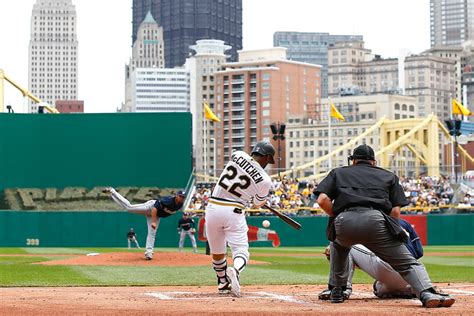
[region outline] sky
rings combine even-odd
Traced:
[[[429,21],[429,0],[333,0],[329,1],[315,0],[243,0],[243,50],[270,48],[273,46],[273,33],[279,31],[325,32],[335,35],[364,35],[365,47],[385,58],[398,56],[403,49],[416,54],[428,49],[430,44]],[[85,112],[115,112],[122,104],[124,97],[124,67],[131,57],[132,13],[132,0],[74,0],[77,16],[77,33],[79,44],[79,99],[85,101]],[[4,70],[5,74],[24,88],[28,88],[28,48],[30,37],[30,22],[32,9],[37,0],[24,0],[14,1],[0,0],[0,69]],[[12,105],[16,113],[25,112],[27,103],[20,92],[5,82],[4,100],[6,105]]]

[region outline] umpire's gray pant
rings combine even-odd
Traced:
[[[334,249],[331,253],[331,268],[334,286],[346,286],[348,277],[348,255],[351,246],[358,243],[365,246],[386,262],[405,279],[406,282],[411,285],[418,298],[421,292],[432,287],[432,285],[425,267],[414,258],[403,243],[391,235],[388,229],[384,218],[380,211],[364,209],[345,212],[338,215],[335,220],[336,239],[333,245]]]

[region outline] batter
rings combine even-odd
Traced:
[[[206,232],[212,256],[212,264],[217,276],[219,293],[230,293],[236,297],[241,297],[239,276],[249,261],[248,240],[247,234],[248,228],[244,213],[244,208],[251,203],[258,207],[266,203],[272,181],[264,169],[269,164],[274,164],[275,149],[270,142],[260,141],[255,145],[250,156],[241,150],[233,152],[230,161],[226,164],[217,184],[213,191],[205,212],[205,218]],[[228,244],[231,248],[233,260],[233,267],[227,267],[226,252]]]

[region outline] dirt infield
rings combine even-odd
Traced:
[[[351,314],[364,315],[369,314],[373,315],[392,314],[404,315],[415,314],[431,314],[472,315],[474,307],[474,284],[437,284],[447,292],[454,295],[457,301],[452,307],[431,309],[422,308],[420,303],[417,299],[405,300],[398,299],[388,300],[377,299],[371,293],[370,285],[356,285],[351,299],[341,304],[335,304],[318,300],[317,293],[324,289],[323,285],[259,286],[243,286],[243,297],[239,298],[217,294],[215,287],[204,286],[196,287],[85,287],[51,288],[0,288],[0,314],[11,315],[116,315],[161,314],[183,315],[188,314],[214,314],[231,313],[235,315],[276,315],[280,314],[343,315]]]
[[[212,263],[210,257],[206,255],[182,252],[158,252],[154,254],[153,260],[145,260],[143,253],[112,252],[114,253],[93,253],[85,255],[71,255],[72,257],[68,258],[42,262],[37,264],[50,265],[82,265],[105,266],[208,266]],[[267,263],[250,259],[250,264],[267,264]],[[228,262],[232,262],[232,258],[228,258]]]
[[[117,287],[60,287],[0,288],[0,315],[131,315],[154,314],[166,315],[213,314],[231,313],[235,315],[277,315],[282,314],[333,315],[385,315],[389,314],[406,315],[418,314],[455,315],[474,315],[474,284],[462,283],[436,284],[442,289],[456,298],[456,303],[450,308],[425,309],[417,299],[400,299],[384,300],[374,297],[370,284],[357,284],[349,301],[338,304],[318,300],[317,294],[325,289],[325,285],[277,285],[247,286],[244,281],[242,288],[243,298],[235,298],[229,295],[219,295],[214,286],[139,286]],[[39,263],[49,265],[85,265],[160,266],[176,266],[178,262],[182,265],[189,266],[210,265],[210,257],[202,254],[167,252],[156,252],[154,259],[150,261],[145,260],[142,253],[115,252],[111,253],[80,255],[64,255],[56,260]],[[255,259],[251,264],[266,264]]]
[[[210,265],[210,259],[207,255],[182,252],[159,252],[155,253],[154,259],[150,261],[146,260],[142,253],[114,252],[112,253],[93,253],[85,255],[70,255],[70,258],[64,258],[56,260],[41,262],[38,264],[51,265],[83,265],[106,266],[205,266]],[[473,255],[470,253],[440,252],[435,254],[438,256],[462,256]],[[296,256],[313,257],[322,257],[324,254],[299,254]],[[250,260],[250,264],[266,264],[268,263],[256,260]],[[272,254],[272,256],[295,256],[295,254]],[[261,254],[259,255],[255,254],[251,257],[256,258],[266,255]],[[232,264],[232,258],[228,258],[228,262]],[[59,255],[63,257],[69,255]],[[428,257],[433,254],[427,254]]]

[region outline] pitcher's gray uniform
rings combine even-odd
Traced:
[[[232,155],[230,161],[226,164],[217,184],[214,189],[207,205],[205,215],[205,225],[206,233],[213,259],[213,266],[218,278],[218,289],[221,290],[229,288],[234,296],[240,296],[240,287],[238,275],[244,268],[249,261],[248,240],[247,234],[248,228],[243,210],[247,205],[252,203],[257,206],[265,204],[273,181],[263,169],[269,163],[274,163],[273,156],[275,152],[273,146],[268,142],[258,142],[252,152],[252,156],[242,151],[235,151]],[[230,246],[234,263],[234,268],[227,268],[225,256],[227,244]]]
[[[168,217],[174,214],[183,207],[183,204],[185,196],[185,192],[181,190],[177,191],[175,196],[169,196],[154,200],[150,200],[144,203],[136,204],[132,204],[112,187],[108,187],[103,190],[103,192],[110,193],[113,200],[122,207],[126,209],[128,212],[136,214],[145,215],[146,219],[148,232],[147,233],[145,257],[146,260],[152,260],[154,251],[153,252],[156,235],[156,231],[160,222],[160,218]],[[156,217],[156,222],[153,222],[154,213]]]

